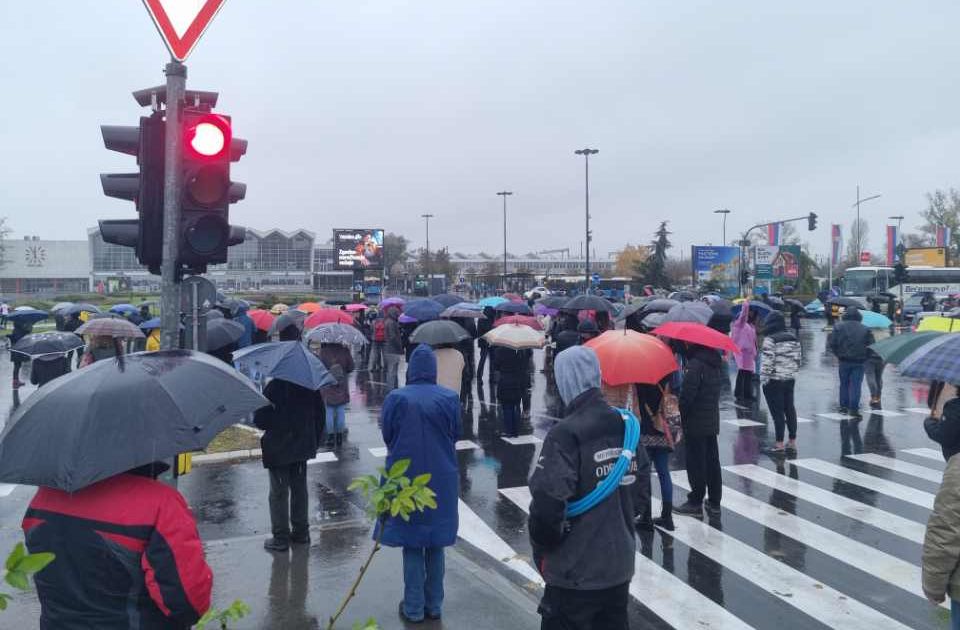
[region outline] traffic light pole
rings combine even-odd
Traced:
[[[179,348],[180,301],[180,289],[178,276],[180,205],[182,195],[181,166],[182,140],[180,131],[182,107],[185,94],[186,66],[176,61],[172,61],[165,66],[166,82],[166,127],[164,153],[165,165],[163,220],[163,252],[161,270],[161,348],[165,350]]]

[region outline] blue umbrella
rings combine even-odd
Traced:
[[[504,312],[513,314],[532,315],[530,308],[525,303],[511,302],[506,302],[494,307],[496,311]]]
[[[131,304],[124,303],[115,305],[109,309],[109,312],[118,314],[125,315],[132,313],[139,313],[139,309]]]
[[[481,308],[489,306],[494,308],[503,303],[508,301],[507,299],[497,296],[493,296],[481,299],[478,303]]]
[[[872,311],[861,311],[862,321],[861,323],[868,328],[887,328],[892,325],[892,321],[887,317],[879,313]]]
[[[290,382],[315,391],[323,386],[336,384],[336,380],[329,372],[322,362],[300,341],[284,341],[263,343],[247,347],[235,352],[233,356],[234,364],[240,371],[255,381],[262,377],[272,377]]]
[[[155,317],[144,322],[139,325],[140,329],[145,331],[150,330],[157,329],[161,327],[161,321],[160,317]]]
[[[403,308],[404,314],[420,322],[424,322],[440,318],[440,314],[446,307],[430,299],[418,299],[406,302]]]
[[[919,379],[943,381],[955,384],[960,384],[960,362],[956,359],[960,351],[960,334],[945,334],[923,345],[900,362],[900,370],[903,375]]]
[[[47,318],[48,312],[35,309],[16,310],[7,315],[7,319],[13,322],[23,321],[29,323],[34,323]]]
[[[755,314],[764,319],[768,314],[774,310],[771,306],[762,302],[751,300],[749,303],[750,309]],[[738,317],[742,310],[742,303],[733,306],[732,311],[733,317]]]

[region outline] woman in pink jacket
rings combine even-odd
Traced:
[[[757,336],[750,312],[749,301],[743,301],[740,313],[731,326],[731,338],[741,351],[735,356],[738,369],[734,392],[735,399],[739,401],[754,401],[754,394],[753,375],[756,367],[757,347]]]

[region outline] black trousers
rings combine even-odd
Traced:
[[[685,445],[687,475],[691,490],[688,494],[688,502],[699,504],[703,502],[705,496],[709,496],[709,502],[719,507],[722,493],[722,483],[717,436],[692,437],[684,434],[683,441]]]
[[[746,370],[738,370],[735,384],[734,393],[735,399],[750,400],[754,400],[754,390],[753,379],[754,373]]]
[[[495,369],[493,357],[488,346],[484,339],[484,343],[480,345],[480,355],[476,375],[478,383],[483,381],[483,375],[485,366],[489,357],[489,370],[488,375],[492,381]]]
[[[538,610],[542,618],[541,630],[629,630],[627,610],[629,582],[621,585],[601,590],[573,590],[547,585]]]
[[[302,539],[309,535],[308,497],[305,462],[298,462],[290,465],[269,468],[270,484],[269,503],[272,531],[274,538],[288,542],[291,538]]]
[[[770,380],[763,387],[764,396],[774,423],[776,439],[777,442],[783,442],[785,425],[789,433],[790,440],[796,439],[797,431],[797,415],[794,402],[795,382],[792,378],[788,380]]]

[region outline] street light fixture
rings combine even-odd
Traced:
[[[732,211],[726,208],[722,208],[714,211],[715,214],[723,214],[722,233],[722,240],[721,245],[724,246],[726,245],[726,238],[725,234],[727,215]]]
[[[590,244],[591,240],[590,221],[589,198],[589,156],[599,153],[599,150],[588,148],[575,150],[575,154],[584,156],[585,160],[585,240],[585,250],[586,254],[585,263],[585,278],[586,282],[585,289],[585,293],[589,293],[591,275],[590,272]]]
[[[429,240],[429,220],[435,216],[434,214],[426,213],[420,216],[425,219],[426,233],[426,263],[427,285],[427,289],[428,295],[432,294],[432,279]]]
[[[503,191],[495,193],[503,198],[503,242],[504,246],[503,257],[503,272],[502,287],[505,291],[507,287],[507,216],[507,197],[514,193],[510,191]]]
[[[860,198],[860,186],[857,184],[857,202],[851,207],[855,207],[857,211],[856,222],[856,227],[857,259],[856,263],[859,264],[859,259],[862,252],[860,213],[860,205],[863,203],[880,198],[881,194],[874,195],[863,199]]]

